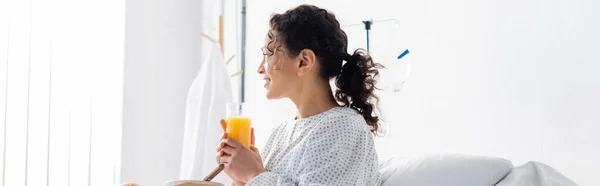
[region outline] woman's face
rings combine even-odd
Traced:
[[[263,47],[261,49],[263,53],[263,58],[257,72],[263,75],[264,87],[267,91],[266,95],[267,99],[276,99],[290,97],[297,87],[299,80],[297,73],[298,60],[291,58],[286,48],[273,36],[271,40],[267,34]]]

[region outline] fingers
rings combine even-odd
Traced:
[[[227,124],[225,120],[223,119],[221,119],[220,122],[220,124],[222,128],[223,132],[226,132],[226,128]]]
[[[224,152],[219,150],[216,155],[216,160],[217,164],[222,164],[222,162],[220,162],[220,158],[223,156],[225,156],[225,153]]]
[[[223,146],[227,145],[221,142],[216,146],[216,151],[219,152]],[[221,136],[221,140],[226,139],[228,135],[228,133],[223,133]]]
[[[219,143],[216,148],[217,153],[218,152],[222,150],[222,148],[226,145],[223,143]]]
[[[221,136],[221,139],[224,139],[228,137],[228,133],[224,132]]]
[[[221,150],[217,152],[217,157],[216,155],[217,163],[220,164],[227,164],[231,162],[232,157],[235,152],[235,149],[231,147],[226,146],[221,149]]]
[[[220,164],[229,163],[231,158],[233,157],[236,151],[237,150],[231,147],[226,146],[217,152],[216,157],[217,163]],[[228,157],[229,159],[229,161],[225,162],[222,161],[223,156],[224,157]]]
[[[254,128],[251,128],[251,146],[254,146],[255,145],[255,141]]]
[[[225,138],[221,140],[221,143],[225,143],[228,146],[235,148],[243,147],[244,145],[240,143],[236,140],[231,138]]]
[[[218,164],[223,164],[223,162],[221,162],[220,158],[226,156],[231,156],[235,153],[236,149],[228,146],[224,146],[224,145],[217,149],[216,158]]]
[[[221,164],[229,164],[231,162],[232,158],[232,156],[222,156],[218,157],[218,163]]]
[[[220,151],[221,152],[222,152],[228,155],[234,155],[236,150],[235,149],[235,148],[229,146],[225,146],[221,148]]]

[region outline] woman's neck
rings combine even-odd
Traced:
[[[326,85],[320,85],[307,86],[302,88],[299,94],[293,98],[289,97],[296,106],[298,112],[296,118],[298,119],[313,116],[326,111],[335,107],[339,106],[335,100],[331,91],[331,88],[328,83],[321,83]]]

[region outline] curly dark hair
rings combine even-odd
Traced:
[[[271,29],[268,34],[271,41],[267,46],[272,46],[274,39],[280,41],[279,47],[285,47],[292,56],[297,56],[304,49],[309,49],[313,51],[317,57],[317,60],[320,66],[320,73],[323,78],[329,79],[336,78],[335,83],[337,87],[334,97],[342,106],[353,108],[361,114],[371,128],[371,132],[377,134],[379,127],[379,118],[375,112],[376,105],[370,101],[377,103],[378,98],[374,94],[376,79],[379,73],[378,70],[383,66],[374,62],[366,50],[362,49],[356,49],[352,55],[347,53],[347,47],[348,41],[346,33],[341,29],[339,23],[334,15],[326,10],[312,5],[301,5],[282,14],[274,14],[270,20],[270,25]],[[277,49],[266,47],[271,52]],[[345,65],[342,61],[346,61]]]

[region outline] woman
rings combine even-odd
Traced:
[[[374,136],[378,130],[378,117],[374,115],[375,105],[368,101],[376,98],[373,93],[380,65],[373,62],[367,52],[361,49],[357,50],[352,54],[347,54],[347,37],[333,14],[312,5],[303,5],[271,17],[270,28],[263,49],[264,58],[257,72],[264,76],[267,99],[289,98],[295,105],[298,111],[295,120],[284,122],[274,129],[262,153],[262,159],[255,147],[246,148],[236,141],[228,138],[226,133],[217,149],[217,161],[226,165],[225,171],[234,181],[236,185],[258,186],[271,185],[379,185],[378,159],[374,146]],[[334,95],[330,85],[330,79],[335,79],[336,90]]]

